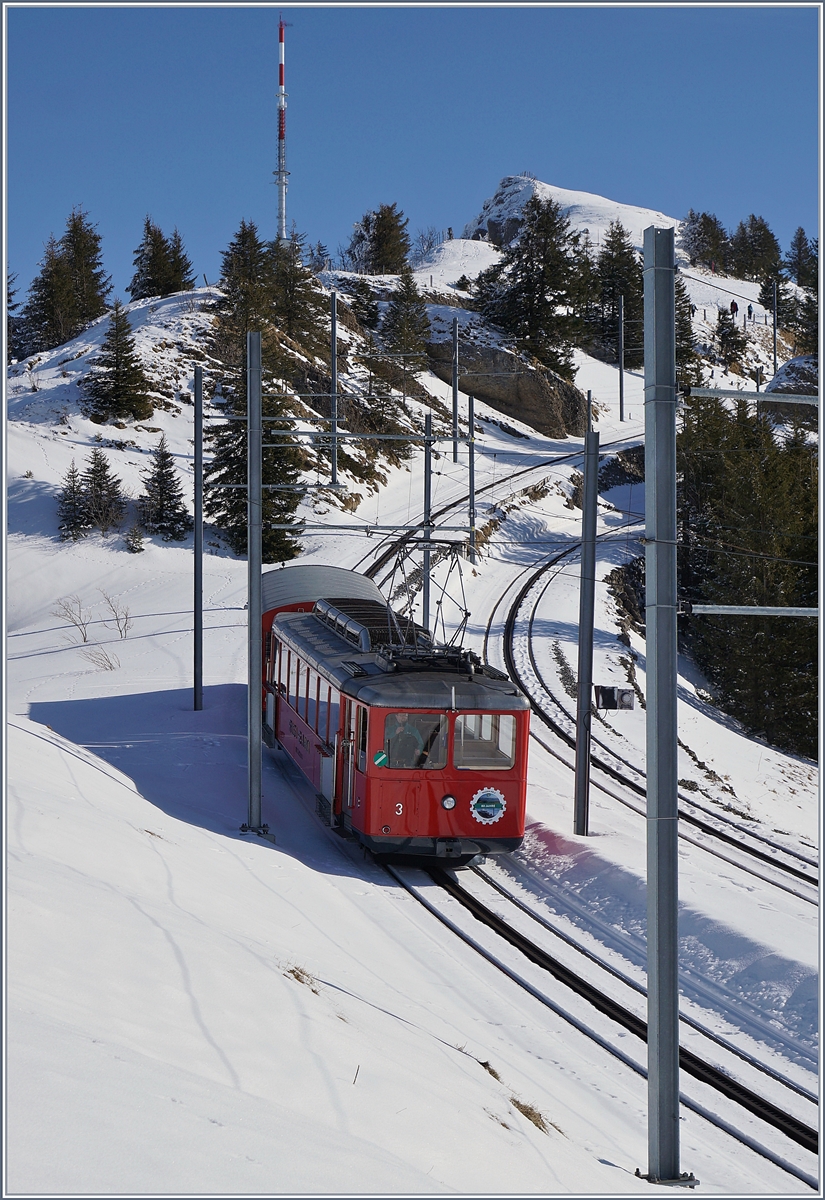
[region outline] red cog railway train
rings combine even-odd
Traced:
[[[372,579],[342,568],[298,564],[266,572],[262,575],[263,735],[268,746],[280,745],[314,786],[320,816],[340,833],[352,835],[377,856],[448,859],[460,865],[475,855],[515,850],[524,836],[530,706],[528,700],[504,674],[482,664],[471,651],[436,644],[423,628],[393,611]]]

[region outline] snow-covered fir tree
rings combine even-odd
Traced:
[[[137,353],[127,311],[116,298],[111,314],[109,326],[101,347],[101,352],[93,362],[92,370],[84,381],[83,390],[90,417],[98,423],[104,423],[114,418],[146,419],[152,416],[153,406],[149,393],[149,384]]]
[[[138,500],[141,526],[149,533],[162,535],[164,540],[183,540],[195,524],[184,502],[182,486],[175,467],[173,455],[169,450],[165,435],[162,435],[157,446],[151,455],[150,465],[143,473],[144,494]]]

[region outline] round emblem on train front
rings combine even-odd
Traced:
[[[488,825],[495,823],[503,816],[506,808],[505,796],[498,789],[487,787],[480,790],[474,795],[470,805],[473,818],[483,824]]]

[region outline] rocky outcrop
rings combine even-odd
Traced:
[[[816,355],[805,355],[793,358],[781,366],[774,377],[767,385],[765,389],[766,393],[781,393],[816,396],[818,392],[818,359]]]
[[[470,393],[503,414],[529,425],[548,437],[583,436],[586,431],[586,396],[574,386],[539,364],[527,362],[510,351],[493,347],[461,345],[459,386],[463,392]],[[428,343],[427,350],[432,371],[441,380],[448,383],[452,381],[451,342]]]

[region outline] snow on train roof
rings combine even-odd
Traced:
[[[306,564],[298,564],[268,571],[262,574],[262,613],[279,607],[299,603],[314,601],[327,596],[346,596],[358,599],[375,600],[385,605],[386,601],[376,584],[372,580],[357,572],[334,566]]]

